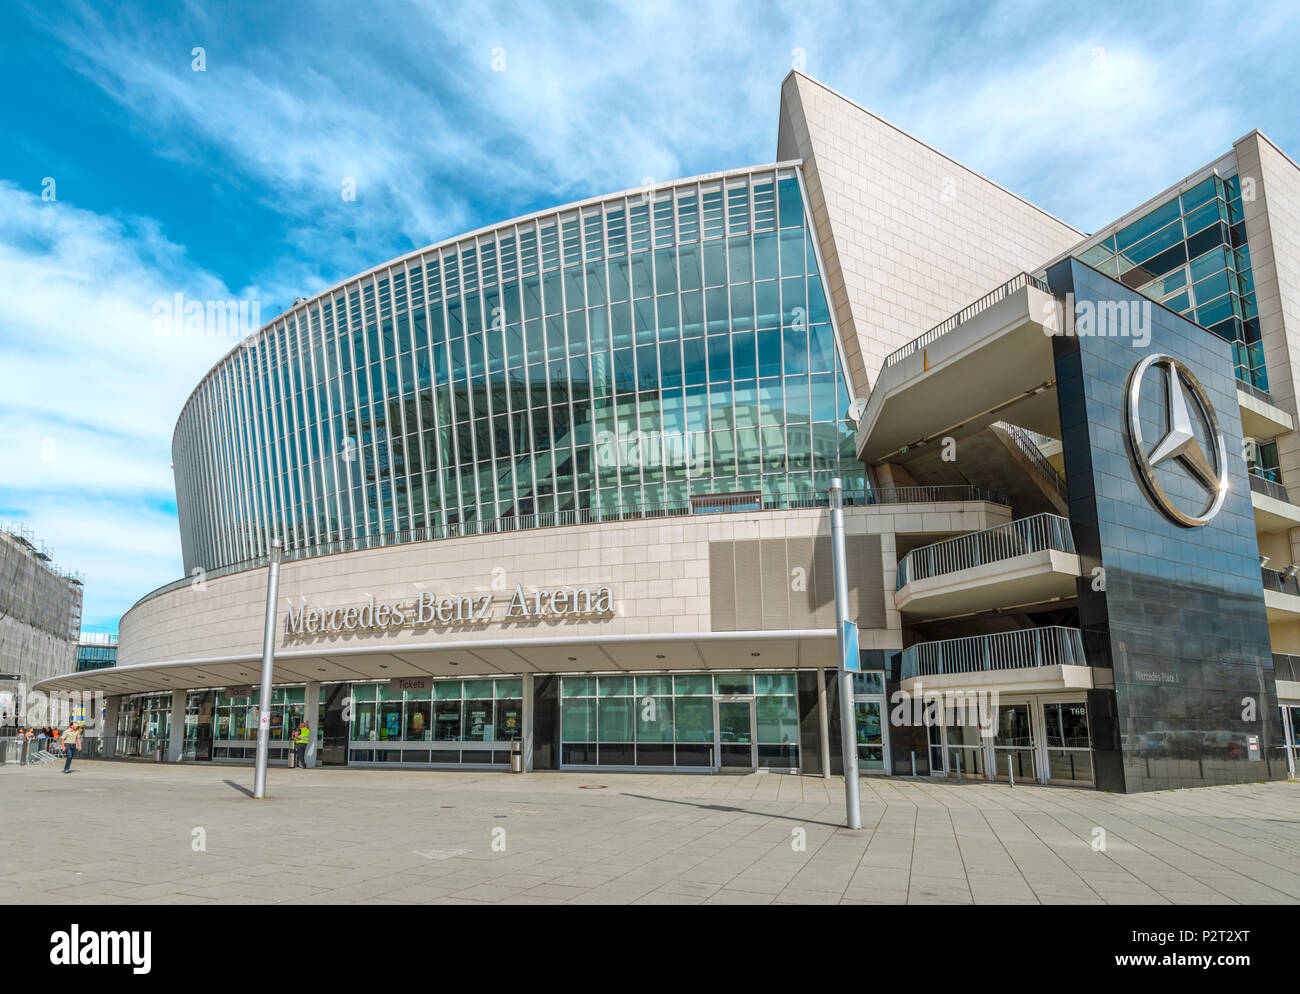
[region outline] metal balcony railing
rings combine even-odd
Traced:
[[[575,525],[708,514],[828,508],[829,494],[799,491],[748,497],[738,504],[721,501],[706,501],[699,497],[673,502],[646,502],[479,519],[307,544],[285,550],[281,558],[285,563],[329,555],[387,547],[409,543]],[[843,502],[845,507],[926,503],[983,502],[1009,506],[1008,496],[966,485],[938,485],[844,491]],[[143,596],[139,603],[162,593],[268,565],[270,559],[264,555],[209,569],[196,569],[193,575],[173,580]]]
[[[1274,403],[1269,392],[1241,378],[1241,370],[1238,370],[1238,376],[1236,382],[1238,389],[1257,398],[1262,401],[1271,405]]]
[[[932,343],[944,334],[1024,287],[1032,286],[1050,294],[1050,289],[1044,281],[1022,272],[993,291],[972,303],[911,342],[887,356],[884,365],[888,368]]]
[[[1248,474],[1250,490],[1289,503],[1289,497],[1286,487],[1279,482],[1268,478],[1252,469]]]
[[[1300,655],[1276,653],[1272,654],[1276,680],[1293,681],[1300,682]]]
[[[1051,513],[1041,513],[988,529],[914,549],[898,562],[896,589],[900,590],[908,583],[1048,549],[1074,554],[1075,550],[1069,520]]]
[[[1300,579],[1295,575],[1288,575],[1287,571],[1280,571],[1262,566],[1261,570],[1263,586],[1266,591],[1271,591],[1293,595],[1300,596]]]
[[[1068,500],[1068,493],[1065,480],[1042,452],[1038,444],[1038,439],[1048,437],[1032,433],[1016,425],[1001,421],[993,423],[995,427],[1001,428],[1028,460],[1045,483],[1054,489],[1063,500]]]
[[[1086,662],[1079,629],[1060,626],[1045,627],[920,643],[904,650],[902,662],[902,678],[906,679],[911,677],[1028,668],[1056,665],[1085,666]]]

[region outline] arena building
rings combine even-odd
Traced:
[[[172,447],[186,576],[145,596],[121,619],[117,666],[47,679],[42,687],[108,694],[104,753],[251,761],[271,543],[284,544],[270,725],[276,757],[301,719],[314,729],[311,763],[502,767],[518,747],[527,769],[840,772],[836,624],[827,505],[831,479],[844,480],[850,612],[861,633],[853,712],[861,771],[1065,782],[1125,791],[1288,777],[1300,704],[1300,514],[1282,480],[1300,472],[1288,327],[1300,330],[1300,170],[1259,132],[1100,233],[1086,236],[797,71],[781,86],[776,161],[581,201],[472,232],[393,260],[296,304],[229,352],[200,383],[180,414]],[[942,706],[974,695],[976,709]]]

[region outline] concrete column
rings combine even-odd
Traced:
[[[182,689],[172,691],[172,700],[170,718],[169,743],[166,757],[168,762],[180,762],[183,756],[186,704],[187,692]]]
[[[534,755],[534,674],[525,672],[522,677],[522,726],[521,733],[524,771],[529,772],[533,771]]]
[[[105,714],[101,731],[102,739],[101,755],[105,758],[112,758],[115,754],[117,728],[120,697],[115,695],[105,698]]]
[[[304,720],[308,726],[311,733],[306,751],[306,768],[314,768],[316,764],[318,739],[320,691],[320,682],[308,682],[305,689]]]
[[[817,674],[818,711],[821,760],[824,779],[829,779],[831,775],[830,768],[830,747],[826,687],[826,669],[818,667]]]

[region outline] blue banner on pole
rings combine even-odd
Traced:
[[[843,648],[843,658],[841,662],[842,669],[852,672],[860,672],[859,641],[857,624],[846,620],[842,624],[843,636],[842,640]]]

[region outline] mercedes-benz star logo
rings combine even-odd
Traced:
[[[1190,369],[1182,362],[1168,354],[1154,354],[1139,361],[1130,373],[1126,390],[1128,439],[1144,484],[1154,504],[1175,523],[1190,527],[1205,525],[1221,511],[1228,489],[1226,443],[1208,394]],[[1163,369],[1168,431],[1149,452],[1142,431],[1139,402],[1144,374],[1153,365]],[[1177,507],[1155,477],[1154,467],[1170,459],[1176,460],[1190,475],[1194,483],[1205,491],[1206,503],[1199,513],[1189,514]],[[1213,448],[1213,463],[1194,433],[1194,416],[1208,429],[1207,434]]]

